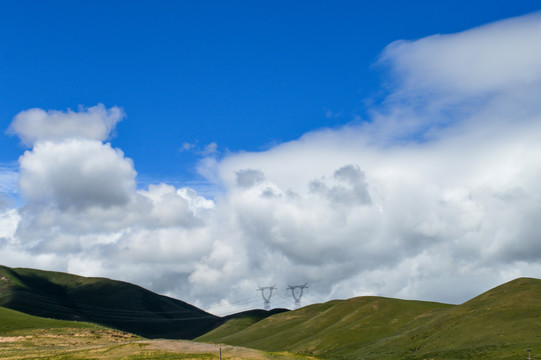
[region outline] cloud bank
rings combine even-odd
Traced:
[[[17,115],[9,129],[31,148],[20,157],[19,188],[26,204],[20,208],[0,207],[0,248],[3,264],[14,266],[29,266],[127,280],[182,299],[220,314],[263,305],[254,289],[278,283],[284,293],[286,285],[308,282],[311,290],[307,302],[369,294],[459,303],[493,286],[519,276],[541,277],[541,242],[537,226],[541,221],[541,101],[541,52],[537,43],[541,35],[541,17],[538,13],[499,22],[455,34],[436,35],[414,41],[396,41],[383,50],[379,63],[389,68],[389,94],[384,102],[371,110],[369,120],[334,130],[322,129],[262,152],[227,154],[223,157],[202,159],[198,170],[226,191],[211,200],[197,194],[193,189],[162,184],[137,189],[134,162],[106,141],[124,115],[120,109],[99,106],[74,112],[27,110]]]

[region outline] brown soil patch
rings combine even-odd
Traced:
[[[222,358],[225,359],[243,359],[264,360],[270,358],[264,353],[257,350],[226,345],[204,343],[182,340],[145,340],[138,343],[150,344],[146,348],[178,353],[203,354],[214,354],[218,356],[221,348]]]

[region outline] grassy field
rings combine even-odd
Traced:
[[[219,351],[222,350],[222,359],[227,360],[239,359],[256,360],[278,360],[309,359],[308,357],[302,357],[286,353],[271,353],[238,347],[223,345],[214,345],[178,340],[154,340],[144,339],[138,336],[88,323],[56,320],[40,318],[0,307],[0,359],[48,359],[52,360],[85,359],[123,360],[137,359],[219,359]]]
[[[461,305],[450,305],[438,303],[400,300],[378,297],[362,297],[341,301],[337,300],[305,307],[295,311],[274,315],[234,332],[235,324],[227,323],[195,340],[243,346],[270,351],[285,350],[300,354],[332,359],[450,359],[525,359],[529,348],[536,354],[541,354],[541,280],[522,278],[495,288]]]
[[[17,311],[0,307],[0,336],[6,336],[24,334],[29,330],[44,329],[56,329],[71,328],[76,329],[99,330],[104,329],[103,327],[93,324],[84,322],[64,321],[42,318],[25,314]]]

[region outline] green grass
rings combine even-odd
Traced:
[[[211,346],[204,344],[187,341],[165,340],[153,340],[143,339],[137,336],[102,327],[94,324],[40,318],[0,307],[0,359],[46,359],[57,360],[80,359],[126,360],[147,359],[218,359],[220,346]],[[241,359],[254,360],[289,360],[308,359],[283,352],[279,353],[266,353],[251,349],[235,348],[225,346],[222,358],[226,360]]]
[[[234,328],[227,323],[223,327],[229,326],[229,333],[219,328],[196,340],[250,347],[270,351],[285,350],[300,354],[336,359],[506,359],[518,359],[527,357],[526,349],[531,349],[535,353],[541,353],[541,280],[522,278],[500,286],[461,305],[452,305],[428,302],[401,300],[377,297],[363,297],[308,306],[295,311],[275,315],[233,332]]]
[[[208,333],[196,340],[201,341],[210,341],[250,347],[271,351],[282,349],[302,354],[323,356],[330,355],[336,356],[346,354],[358,348],[368,345],[381,339],[396,336],[418,318],[450,306],[444,304],[401,300],[373,297],[362,297],[343,301],[332,301],[327,303],[308,306],[295,311],[273,316],[259,322],[237,333],[220,338],[211,339]]]
[[[0,266],[0,306],[43,317],[91,322],[133,333],[149,338],[157,338],[190,339],[208,332],[223,322],[221,318],[205,312],[187,303],[151,292],[133,284],[101,278],[88,278],[64,273],[25,269],[16,269]]]
[[[201,342],[207,339],[222,338],[234,333],[237,333],[270,316],[290,311],[286,309],[274,309],[269,311],[263,310],[251,310],[231,315],[224,318],[225,322],[224,324],[211,331],[199,338]]]
[[[28,315],[17,311],[0,307],[0,336],[24,333],[28,330],[43,329],[81,328],[82,329],[101,329],[102,327],[89,323],[81,322],[65,321],[49,319]]]

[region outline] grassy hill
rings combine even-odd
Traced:
[[[521,278],[504,284],[484,293],[465,303],[451,308],[435,317],[423,327],[411,335],[416,347],[416,352],[422,353],[435,357],[440,357],[444,353],[448,355],[458,357],[473,356],[480,358],[518,359],[526,357],[526,350],[531,349],[537,354],[541,353],[541,279]]]
[[[206,333],[222,323],[222,319],[181,301],[159,295],[132,284],[101,278],[87,278],[64,273],[16,268],[16,269],[0,266],[0,306],[43,317],[67,320],[86,321],[95,323],[151,338],[176,338],[191,339]]]
[[[383,339],[398,336],[415,322],[440,310],[448,308],[450,305],[426,302],[401,300],[377,297],[360,297],[342,301],[336,300],[321,304],[310,305],[294,311],[272,316],[238,332],[217,338],[212,335],[219,333],[220,328],[197,339],[199,341],[209,341],[256,348],[271,351],[286,350],[301,354],[321,356],[344,356],[360,348],[370,345]]]
[[[288,311],[290,310],[277,308],[268,311],[264,310],[252,310],[230,315],[223,318],[224,324],[204,335],[205,338],[221,338],[231,334],[239,332],[270,316]]]
[[[286,353],[267,353],[250,349],[235,347],[211,345],[184,340],[148,340],[136,336],[89,323],[41,318],[0,307],[0,359],[40,359],[73,360],[77,359],[126,360],[159,359],[165,360],[182,359],[196,359],[219,360],[220,350],[224,359],[269,360],[314,360]]]
[[[51,351],[63,341],[67,352],[69,339],[76,336],[81,350],[87,342],[102,346],[105,353],[116,343],[127,353],[139,348],[128,335],[83,322],[88,321],[150,338],[193,338],[198,336],[197,341],[248,347],[274,353],[287,351],[301,355],[332,359],[504,359],[525,359],[530,348],[535,356],[541,353],[541,279],[521,278],[499,286],[460,305],[395,299],[380,297],[361,297],[312,305],[293,311],[278,308],[272,311],[254,310],[219,318],[181,301],[156,294],[132,284],[101,278],[87,278],[63,273],[24,269],[13,269],[0,266],[0,307],[0,327],[0,338],[18,333],[22,340],[7,347],[3,345],[7,354],[11,351],[21,351],[28,346],[20,342],[31,342],[36,351],[43,348],[43,342],[48,343]],[[28,314],[57,319],[73,320],[71,322],[32,317]],[[153,353],[140,348],[143,357]],[[51,334],[60,336],[59,340],[51,340]],[[24,314],[6,308],[21,310]]]
[[[26,314],[13,310],[1,307],[0,308],[0,336],[11,335],[28,332],[28,330],[43,329],[71,328],[86,329],[101,329],[101,327],[97,325],[89,323],[57,320],[38,317]]]
[[[268,351],[288,350],[295,353],[335,359],[488,359],[524,359],[527,355],[526,350],[531,349],[534,353],[541,353],[541,280],[521,278],[495,288],[461,305],[450,305],[438,303],[400,300],[378,297],[361,297],[341,301],[337,300],[305,307],[295,311],[274,315],[235,332],[224,332],[219,328],[197,339],[203,341],[251,347]],[[228,326],[227,321],[222,327]]]

